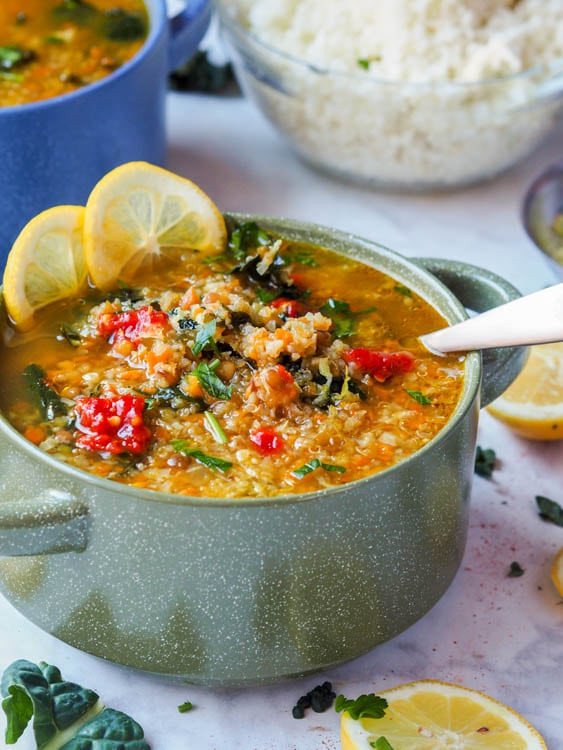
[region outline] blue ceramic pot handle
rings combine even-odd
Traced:
[[[187,57],[186,50],[196,49],[198,44],[208,27],[211,19],[211,5],[208,0],[187,0],[186,6],[176,15],[169,19],[169,27],[170,31],[168,61],[169,70],[173,71],[186,61]]]
[[[455,261],[439,258],[411,258],[411,260],[437,277],[461,302],[468,309],[480,313],[518,298],[522,295],[515,287],[501,277],[483,268],[459,261]],[[527,347],[507,347],[487,350],[482,353],[483,365],[483,379],[481,393],[481,406],[485,406],[502,394],[519,373],[524,365],[528,354]]]
[[[78,552],[86,549],[88,532],[88,507],[68,493],[60,492],[52,492],[43,497],[22,501],[0,501],[0,556],[16,556],[66,552],[73,551]]]

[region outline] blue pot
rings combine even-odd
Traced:
[[[165,155],[165,134],[164,111],[167,74],[195,51],[209,24],[211,12],[209,0],[189,0],[185,9],[171,20],[167,18],[165,0],[145,0],[150,20],[150,33],[141,51],[116,72],[96,83],[64,96],[19,106],[0,108],[0,271],[4,266],[8,252],[19,231],[37,213],[56,204],[83,204],[95,183],[113,167],[131,160],[144,160],[162,165]]]

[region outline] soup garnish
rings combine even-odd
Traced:
[[[125,63],[139,50],[148,32],[148,17],[143,0],[3,0],[0,9],[0,107],[24,104],[65,94],[105,77]]]

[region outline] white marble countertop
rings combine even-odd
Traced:
[[[422,678],[440,679],[483,690],[518,710],[543,734],[550,750],[563,750],[563,606],[548,577],[551,560],[563,542],[563,530],[538,518],[534,497],[538,493],[563,503],[563,443],[534,443],[517,437],[483,412],[478,444],[495,449],[501,462],[491,481],[474,477],[469,537],[464,560],[451,588],[433,610],[405,632],[359,659],[324,674],[267,688],[224,691],[166,684],[86,655],[45,634],[0,598],[0,670],[18,657],[57,664],[65,677],[98,690],[106,704],[131,714],[144,728],[152,750],[336,750],[339,746],[339,717],[331,710],[323,714],[308,713],[302,721],[293,720],[290,710],[299,696],[323,680],[331,680],[335,689],[350,697]],[[439,256],[467,260],[503,275],[526,293],[554,282],[548,267],[523,232],[519,220],[519,205],[526,185],[547,163],[562,156],[563,128],[518,168],[488,184],[448,194],[429,196],[388,195],[346,185],[321,176],[299,162],[247,101],[236,99],[170,94],[168,100],[169,166],[200,184],[224,210],[246,210],[300,218],[330,225],[373,239],[407,255]],[[525,571],[521,578],[506,577],[511,561],[518,561]],[[187,699],[195,703],[194,711],[181,715],[176,707]],[[29,750],[34,742],[26,735],[17,746]]]

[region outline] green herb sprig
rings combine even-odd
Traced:
[[[418,403],[422,405],[430,405],[432,402],[432,398],[424,394],[421,391],[408,389],[404,388],[405,392],[414,400]]]
[[[224,473],[234,466],[232,462],[216,457],[208,455],[196,448],[192,448],[185,439],[173,439],[171,444],[175,451],[182,454],[193,458],[199,463],[212,470]]]
[[[475,473],[482,477],[489,479],[491,478],[496,465],[497,458],[494,449],[482,449],[481,446],[477,446],[474,469]]]
[[[200,362],[195,369],[191,372],[197,379],[202,388],[213,397],[222,400],[229,400],[232,396],[232,386],[224,384],[222,380],[214,374],[220,362],[217,358],[210,363]]]
[[[392,746],[384,736],[380,736],[380,737],[374,740],[368,739],[369,746],[375,750],[394,750]]]
[[[185,713],[191,711],[194,707],[193,703],[189,701],[185,701],[185,702],[178,706],[178,711],[181,713]]]
[[[218,353],[218,349],[215,337],[216,335],[217,321],[214,319],[202,325],[201,325],[197,333],[195,341],[191,348],[194,355],[198,355],[206,348],[210,348],[216,353]]]
[[[356,331],[356,318],[358,316],[377,311],[377,307],[373,307],[358,311],[352,311],[349,304],[344,301],[329,298],[320,308],[321,313],[332,320],[333,324],[333,332],[335,337],[342,338],[353,335]]]
[[[358,720],[362,718],[381,718],[385,715],[385,711],[388,707],[388,703],[386,699],[372,693],[370,694],[363,694],[355,699],[348,699],[342,695],[338,695],[335,701],[334,706],[336,712],[347,711],[353,720]]]
[[[538,495],[535,499],[539,510],[539,514],[542,519],[563,527],[563,508],[556,502],[546,497]]]
[[[24,369],[23,376],[27,386],[37,402],[41,412],[42,417],[47,420],[52,420],[57,416],[66,415],[68,410],[66,405],[56,391],[47,384],[45,371],[38,365],[34,364],[30,364]]]
[[[223,444],[227,444],[228,439],[225,433],[215,415],[210,411],[204,411],[204,418],[207,424],[209,430],[215,439],[217,443]]]

